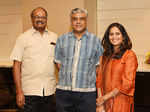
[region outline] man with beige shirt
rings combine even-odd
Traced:
[[[11,58],[14,62],[13,67],[13,73],[14,81],[16,85],[16,101],[18,106],[22,108],[23,108],[24,112],[53,112],[52,108],[55,108],[55,104],[54,106],[53,101],[56,85],[56,78],[54,72],[54,62],[53,64],[54,56],[54,52],[55,44],[57,39],[57,35],[55,33],[51,32],[46,29],[47,23],[47,16],[48,16],[47,12],[44,8],[40,7],[38,7],[31,12],[31,17],[33,28],[32,28],[20,35],[17,39],[16,44],[12,52],[11,57]]]

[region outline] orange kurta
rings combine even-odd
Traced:
[[[114,89],[115,88],[117,88],[119,90],[119,94],[113,98],[110,99],[105,102],[105,108],[106,112],[131,112],[131,110],[133,111],[134,104],[133,101],[134,92],[135,88],[135,84],[136,70],[138,65],[137,60],[135,53],[131,50],[127,50],[123,55],[121,59],[111,59],[106,66],[106,67],[102,74],[102,67],[100,66],[96,83],[97,87],[97,88],[101,88],[103,92],[102,94],[104,95],[108,93]],[[102,64],[101,61],[100,64]]]

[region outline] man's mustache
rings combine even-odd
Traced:
[[[46,22],[40,21],[36,21],[36,24],[44,24]]]

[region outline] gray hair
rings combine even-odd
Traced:
[[[70,17],[74,14],[79,13],[85,13],[87,18],[88,16],[88,11],[85,9],[79,8],[75,8],[71,10]]]

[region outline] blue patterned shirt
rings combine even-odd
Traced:
[[[59,80],[57,88],[66,90],[79,91],[86,92],[91,91],[95,91],[96,75],[96,66],[99,62],[99,57],[102,55],[103,51],[101,44],[100,39],[98,38],[93,34],[86,31],[86,32],[82,37],[80,40],[81,40],[81,44],[80,48],[79,57],[77,64],[76,76],[75,87],[72,86],[72,81],[73,77],[72,74],[74,58],[76,43],[77,39],[73,33],[74,32],[70,32],[66,34],[65,34],[58,38],[55,49],[55,62],[61,64],[60,70],[59,73]]]

